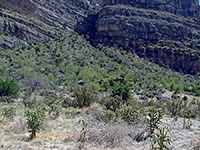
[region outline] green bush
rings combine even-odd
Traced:
[[[114,119],[116,116],[115,112],[114,112],[111,110],[106,110],[105,112],[104,110],[102,114],[98,114],[96,118],[96,119],[101,121],[108,122]]]
[[[84,107],[89,107],[91,103],[94,103],[92,102],[97,101],[97,96],[95,94],[94,89],[90,88],[85,85],[84,87],[77,86],[79,87],[75,88],[72,90],[75,97],[75,102],[77,106],[81,108]]]
[[[8,79],[8,77],[5,81],[1,79],[0,80],[0,97],[6,97],[4,96],[8,97],[17,98],[18,96],[19,91],[20,89],[18,85],[14,79]],[[5,101],[9,103],[11,102],[10,99],[8,99]]]
[[[118,109],[122,106],[123,102],[122,98],[120,96],[116,95],[115,97],[106,97],[103,101],[103,105],[105,105],[106,109],[108,109],[115,112],[116,110],[117,109]]]
[[[37,108],[33,108],[35,109],[27,109],[24,114],[25,119],[26,117],[28,127],[29,129],[30,135],[30,139],[32,139],[36,137],[36,134],[39,130],[40,132],[40,127],[43,123],[45,119],[45,113],[43,109]]]
[[[116,114],[122,118],[123,120],[130,124],[137,123],[138,123],[138,121],[142,118],[140,118],[142,110],[143,109],[136,106],[129,106],[123,105],[121,108],[116,111]]]
[[[117,96],[121,96],[123,100],[127,101],[130,97],[131,96],[130,89],[129,85],[128,84],[124,85],[120,83],[115,83],[111,93],[112,98],[113,97],[117,95]]]

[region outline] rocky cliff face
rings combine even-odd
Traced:
[[[200,72],[199,53],[200,43],[198,39],[200,39],[200,22],[198,16],[199,5],[197,0],[115,0],[65,0],[67,1],[59,0],[0,0],[0,49],[12,48],[24,45],[29,45],[34,42],[36,43],[48,40],[52,40],[57,38],[68,30],[73,30],[81,34],[91,34],[95,33],[95,36],[92,36],[92,41],[96,43],[100,42],[109,45],[118,45],[132,52],[136,52],[139,56],[149,58],[160,64],[165,64],[176,70],[194,74],[195,72]],[[165,41],[164,44],[160,41]]]
[[[84,33],[89,32],[95,28],[96,15],[101,7],[98,0],[91,1],[87,0],[69,0],[65,1],[59,0],[33,0],[35,1],[29,0],[0,0],[0,18],[1,20],[0,25],[1,37],[0,48],[12,48],[18,46],[24,45],[25,42],[27,46],[31,42],[40,42],[53,39],[64,33],[67,30],[74,30],[80,33]]]
[[[199,5],[199,1],[197,0],[130,0],[103,0],[103,5],[123,4],[127,4],[131,5],[135,7],[147,9],[152,9],[161,11],[165,11],[176,14],[180,14],[186,16],[198,16]]]
[[[193,73],[200,72],[199,54],[199,48],[189,46],[194,42],[196,46],[198,42],[199,43],[198,39],[200,38],[200,28],[197,17],[184,17],[190,15],[197,16],[197,12],[198,6],[196,6],[197,1],[189,1],[189,3],[184,0],[179,1],[157,0],[148,1],[143,0],[139,1],[134,0],[132,1],[127,1],[114,0],[110,1],[104,1],[104,8],[100,11],[96,27],[97,32],[96,33],[95,42],[100,42],[112,45],[118,45],[125,48],[129,51],[134,51],[140,56],[149,58],[153,60],[157,63],[167,65],[172,68],[179,71],[181,70],[187,73]],[[175,7],[176,4],[182,15],[175,15],[175,12],[169,13],[172,11],[164,11],[168,5]],[[165,44],[159,45],[159,41],[166,41]],[[190,9],[186,9],[187,6]],[[148,48],[149,45],[152,48]],[[159,9],[163,6],[161,10]]]

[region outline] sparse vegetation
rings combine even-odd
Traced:
[[[10,25],[9,29],[0,29],[1,41],[12,46],[12,41],[16,39],[15,33],[25,36],[23,39],[17,38],[17,41],[13,41],[15,45],[23,45],[15,48],[7,48],[0,50],[0,149],[93,149],[97,150],[110,149],[153,149],[163,150],[168,149],[199,149],[200,133],[199,128],[200,106],[200,78],[199,73],[189,75],[183,70],[178,70],[179,66],[174,66],[181,74],[172,70],[165,64],[172,63],[164,54],[175,56],[182,59],[190,56],[196,63],[199,58],[200,40],[192,37],[199,37],[195,18],[186,18],[161,11],[147,10],[124,5],[105,6],[108,12],[121,14],[113,16],[109,15],[107,19],[114,24],[116,29],[119,24],[118,20],[123,13],[128,14],[132,17],[126,21],[126,17],[122,15],[123,20],[126,24],[127,30],[131,29],[142,30],[122,34],[129,38],[121,43],[125,48],[114,45],[113,47],[99,43],[90,43],[91,37],[93,38],[93,21],[96,13],[103,7],[94,0],[86,1],[82,0],[64,1],[59,1],[34,0],[33,4],[40,7],[45,13],[47,9],[52,15],[45,14],[38,18],[28,14],[29,8],[21,10],[27,15],[1,7],[1,17],[4,26]],[[148,53],[154,57],[141,59],[138,55]],[[181,29],[185,31],[184,39],[180,41],[181,37],[179,33]],[[171,34],[169,40],[155,39],[159,36],[168,39],[167,34]],[[146,35],[142,31],[147,27],[151,33]],[[147,40],[143,41],[142,38],[155,38],[152,43]],[[177,22],[170,28],[168,20]],[[88,34],[80,35],[79,28]],[[105,38],[106,43],[112,44],[109,38]],[[117,44],[117,36],[111,40]],[[85,31],[88,21],[90,30]],[[163,52],[162,59],[156,57]],[[160,32],[158,25],[164,25]],[[13,28],[12,34],[7,32]],[[63,4],[61,9],[59,2]],[[31,9],[39,13],[39,10]],[[26,35],[27,31],[32,35]],[[74,29],[70,27],[75,24]],[[166,33],[160,35],[161,31]],[[18,29],[15,31],[14,25]],[[110,34],[115,34],[113,30]],[[190,26],[187,28],[181,27]]]
[[[16,110],[13,106],[9,106],[9,107],[2,108],[1,113],[1,114],[3,117],[1,120],[5,119],[4,118],[8,119],[13,120],[13,119],[16,114]]]

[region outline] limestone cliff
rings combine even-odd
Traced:
[[[127,49],[129,51],[134,51],[140,56],[149,58],[160,64],[164,64],[178,71],[182,71],[186,73],[190,73],[195,74],[196,72],[200,72],[200,63],[199,59],[200,53],[198,45],[200,43],[198,39],[200,38],[200,27],[198,19],[198,0],[178,0],[180,1],[172,0],[151,0],[153,1],[145,0],[134,0],[130,1],[126,0],[125,1],[119,0],[112,0],[108,1],[104,1],[104,8],[100,11],[96,25],[96,33],[95,42],[100,42],[105,43],[111,45],[117,45]],[[168,11],[168,5],[172,8],[176,7],[178,11]],[[165,44],[159,45],[159,41],[165,41]],[[195,46],[191,46],[191,43],[195,43]],[[189,16],[191,17],[184,17]]]
[[[171,13],[184,15],[185,16],[198,16],[199,5],[199,1],[197,0],[103,0],[103,5],[123,4],[127,4],[131,5],[135,7],[148,9],[152,9],[162,11],[167,11]]]
[[[24,43],[27,45],[32,42],[42,42],[42,41],[54,39],[58,37],[63,33],[68,30],[74,30],[80,33],[92,32],[95,26],[96,16],[97,13],[101,7],[98,0],[91,1],[87,0],[68,0],[66,1],[60,0],[5,0],[0,0],[0,20],[1,18],[0,27],[1,34],[0,39],[1,40],[0,44],[0,48],[12,48],[18,46],[24,45]]]

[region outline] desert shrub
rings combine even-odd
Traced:
[[[38,104],[37,105],[38,101],[37,103],[36,98],[31,98],[31,96],[32,92],[28,90],[26,91],[25,92],[23,97],[22,104],[23,104],[25,108],[31,108],[29,109],[36,107]]]
[[[18,98],[16,97],[18,97],[18,93],[20,89],[18,85],[14,79],[8,79],[8,77],[5,81],[1,79],[0,80],[0,97],[9,97],[11,97],[9,98],[5,100],[7,101],[6,102],[10,103],[11,101],[11,99],[10,98]]]
[[[6,107],[2,108],[1,113],[3,117],[4,118],[8,119],[13,120],[14,116],[16,115],[16,111],[15,107],[9,106],[11,107]],[[3,119],[2,118],[2,120],[3,120]]]
[[[101,145],[105,145],[107,147],[116,147],[121,146],[122,142],[126,139],[126,137],[128,134],[128,129],[124,127],[124,125],[117,124],[112,124],[101,122],[97,122],[93,124],[92,124],[89,129],[88,132],[88,142],[94,143],[103,146]]]
[[[43,109],[39,108],[36,108],[32,109],[26,109],[24,113],[24,117],[26,118],[28,127],[29,128],[30,138],[31,139],[35,138],[36,137],[36,133],[41,130],[40,129],[40,128],[43,123],[45,119],[45,111]]]
[[[75,102],[78,107],[81,107],[79,108],[86,106],[84,107],[89,107],[91,103],[94,103],[92,102],[97,101],[97,96],[95,94],[94,89],[90,88],[85,85],[84,87],[80,87],[80,86],[77,87],[72,90],[75,97]]]
[[[63,98],[62,103],[62,107],[66,108],[71,107],[76,107],[77,103],[75,102],[73,98],[69,97],[63,97],[62,100]]]
[[[29,87],[30,91],[34,92],[36,90],[46,89],[46,85],[44,81],[45,80],[40,79],[42,78],[36,77],[38,78],[30,78],[26,83],[27,86]]]
[[[180,116],[182,117],[189,118],[196,118],[199,114],[200,110],[199,112],[198,103],[198,102],[194,100],[190,101],[189,101],[186,106],[183,110]]]
[[[178,115],[180,115],[183,109],[186,108],[187,103],[188,105],[188,100],[184,99],[182,99],[176,95],[174,93],[172,96],[172,100],[168,102],[166,106],[167,106],[167,108],[170,113],[172,117],[174,117],[175,120],[177,120]]]
[[[115,112],[114,112],[111,110],[106,110],[105,112],[104,110],[102,114],[98,114],[98,116],[96,116],[96,119],[100,121],[108,122],[114,119],[115,117],[116,119],[116,115]]]
[[[181,117],[185,118],[184,119],[183,124],[183,129],[190,129],[192,125],[192,123],[191,118],[195,118],[197,116],[197,112],[198,110],[197,105],[193,104],[193,102],[189,102],[191,103],[187,103],[189,104],[187,105],[186,106],[181,113]]]
[[[160,125],[161,120],[163,117],[163,116],[162,112],[158,109],[157,109],[152,108],[148,110],[146,119],[146,123],[149,130],[151,134],[153,134],[155,130],[156,128],[157,130],[159,123]]]
[[[118,83],[115,83],[113,88],[111,92],[111,96],[113,97],[117,95],[117,96],[121,96],[123,100],[127,101],[130,97],[131,95],[130,91],[130,87],[129,84],[124,85],[120,83],[116,82]]]
[[[105,97],[102,101],[103,105],[105,105],[106,109],[108,109],[115,112],[116,110],[117,109],[118,109],[122,106],[123,102],[122,98],[119,96],[117,95],[113,97]]]
[[[184,118],[183,125],[183,129],[190,129],[192,125],[192,122],[190,118]]]
[[[48,113],[51,118],[55,118],[59,116],[60,112],[62,99],[55,94],[52,93],[50,94],[44,98],[44,103],[47,107],[47,109]]]
[[[158,132],[154,133],[153,136],[151,140],[152,150],[163,150],[167,149],[165,150],[170,150],[168,147],[169,144],[170,146],[172,142],[170,137],[168,136],[169,130],[168,128],[164,127],[162,128],[158,128]]]
[[[117,116],[121,117],[124,121],[128,122],[129,124],[138,123],[141,118],[140,119],[143,110],[144,109],[137,106],[129,106],[123,105],[121,108],[116,111]]]
[[[12,96],[1,96],[0,98],[0,102],[5,102],[10,103],[14,102],[14,98],[13,100]]]

